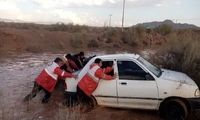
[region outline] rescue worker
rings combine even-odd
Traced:
[[[80,52],[80,53],[73,55],[74,60],[79,69],[82,69],[84,66],[84,61],[85,59],[84,52]]]
[[[97,58],[92,65],[91,65],[89,70],[83,78],[78,82],[77,91],[78,96],[81,103],[82,101],[83,105],[88,105],[86,106],[90,108],[94,107],[94,104],[92,94],[94,92],[98,85],[100,79],[107,80],[112,80],[116,78],[116,74],[115,74],[112,76],[105,74],[110,72],[114,69],[111,67],[107,67],[103,69],[101,68],[102,64],[102,60],[98,58]]]
[[[64,95],[65,99],[63,105],[67,106],[67,107],[71,108],[77,105],[78,105],[78,98],[77,94],[76,89],[77,84],[78,81],[73,78],[67,78],[65,81],[65,83],[66,87],[64,91]],[[74,72],[76,73],[72,73],[74,74],[78,74],[80,72]],[[76,81],[77,81],[77,82],[73,82]]]
[[[71,85],[70,87],[67,83],[68,79],[65,79],[65,84],[64,82],[65,87],[64,94],[65,99],[63,104],[68,107],[72,107],[77,104],[77,93],[75,92],[71,92],[70,89]],[[65,61],[65,64],[60,68],[71,73],[75,71],[76,70],[78,70],[78,66],[77,68],[76,65],[74,61],[73,62],[72,58],[71,54],[68,54],[63,56]],[[72,65],[72,69],[71,67]],[[69,80],[71,80],[70,78]],[[74,86],[76,86],[75,84]],[[74,66],[76,67],[73,67]]]
[[[70,73],[64,71],[59,68],[64,64],[64,63],[62,59],[60,58],[56,58],[52,64],[44,69],[36,79],[35,78],[34,86],[30,94],[27,95],[24,99],[24,101],[28,101],[32,99],[32,98],[36,96],[37,93],[41,90],[42,90],[46,93],[45,94],[42,100],[42,103],[46,103],[48,102],[50,97],[51,97],[51,94],[54,89],[55,86],[57,82],[58,77],[63,78],[63,79],[67,77],[73,77],[75,78],[76,76]]]
[[[69,67],[73,70],[71,71],[76,71],[80,70],[80,69],[75,61],[76,61],[72,55],[71,54],[67,54],[66,56],[65,54],[65,58],[67,62],[69,65]]]
[[[72,72],[74,71],[72,67],[70,65],[69,61],[66,56],[68,55],[66,53],[63,57],[64,63],[65,64],[60,67],[61,69],[66,71],[67,72],[73,73]],[[75,64],[75,63],[74,62],[74,64]]]
[[[96,57],[96,55],[92,55],[94,56],[90,56],[86,58],[86,56],[83,62],[83,66],[84,66],[94,57]]]

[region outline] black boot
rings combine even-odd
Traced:
[[[45,103],[43,104],[48,103],[49,99],[49,98],[44,97],[42,100],[42,103]]]
[[[51,93],[50,93],[47,91],[45,91],[45,95],[42,100],[42,103],[48,103],[50,96],[51,98]]]
[[[28,94],[28,95],[24,97],[23,101],[25,102],[30,101],[34,96],[35,98],[36,94]]]

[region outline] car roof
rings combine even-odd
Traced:
[[[97,56],[94,58],[108,59],[130,59],[131,58],[136,59],[140,57],[140,55],[136,54],[109,54],[107,55],[103,55]]]

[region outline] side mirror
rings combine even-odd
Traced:
[[[146,80],[155,80],[152,75],[151,76],[148,72],[145,76]]]

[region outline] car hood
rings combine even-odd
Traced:
[[[164,80],[168,80],[178,82],[185,84],[193,85],[196,86],[196,84],[190,77],[183,73],[169,70],[165,69],[161,69],[162,71],[162,75],[159,77]]]

